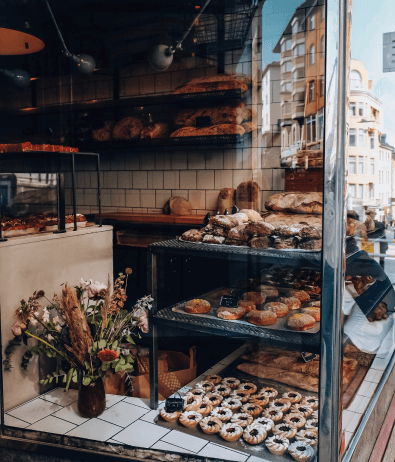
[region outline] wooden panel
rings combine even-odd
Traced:
[[[395,426],[393,426],[392,431],[386,450],[383,460],[383,462],[394,462],[395,460]]]
[[[323,192],[323,169],[287,169],[285,172],[285,191],[306,192]]]
[[[123,212],[116,212],[112,213],[106,213],[102,214],[102,219],[123,222],[138,223],[145,224],[143,223],[173,224],[182,224],[201,225],[204,219],[204,215],[191,215],[179,216],[160,214],[139,214]],[[94,218],[98,221],[98,215]]]
[[[391,436],[391,433],[394,428],[395,416],[395,397],[394,397],[391,404],[378,437],[371,456],[368,462],[382,462],[387,446],[389,440]],[[394,452],[392,452],[392,458],[389,462],[394,462]]]

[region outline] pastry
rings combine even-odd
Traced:
[[[312,447],[308,444],[302,441],[296,441],[290,445],[288,449],[288,451],[290,454],[296,461],[301,462],[306,462],[311,459],[310,458],[314,456],[314,451]]]
[[[240,225],[230,229],[227,236],[229,240],[240,241],[244,245],[248,242],[250,238],[250,234],[246,231],[246,226],[248,225]]]
[[[285,292],[288,297],[295,297],[299,299],[301,303],[305,303],[310,301],[310,297],[305,291],[301,290],[287,289]]]
[[[312,447],[314,447],[318,445],[318,434],[316,430],[300,430],[296,435],[295,437],[297,441],[302,441],[308,444]]]
[[[216,393],[208,393],[204,396],[203,400],[204,402],[208,402],[210,404],[214,407],[219,406],[222,402],[224,398],[220,395]]]
[[[286,415],[285,415],[283,419],[283,422],[287,424],[291,425],[297,428],[298,429],[302,428],[306,423],[306,419],[305,418],[302,414],[298,413],[290,413]]]
[[[216,236],[208,234],[207,234],[203,237],[203,241],[204,243],[219,244],[224,244],[226,239],[225,237]]]
[[[312,419],[314,419],[318,421],[318,410],[315,410],[311,415]]]
[[[257,424],[253,423],[253,424],[246,427],[243,432],[243,437],[246,442],[250,444],[258,444],[262,442],[266,437],[267,436],[267,432],[264,427],[264,426]]]
[[[302,331],[310,329],[314,327],[315,325],[315,319],[311,316],[307,314],[298,313],[291,316],[287,319],[287,326],[291,329],[297,331]]]
[[[242,246],[247,246],[248,244],[249,243],[240,240],[236,240],[228,238],[225,240],[225,244],[227,245]]]
[[[269,403],[269,398],[264,394],[254,394],[250,396],[249,402],[260,406],[263,408],[265,406]]]
[[[242,299],[251,301],[256,305],[260,305],[264,303],[265,303],[266,297],[266,296],[264,293],[260,292],[247,292],[242,295]]]
[[[186,396],[194,396],[192,397],[198,396],[202,398],[204,397],[205,393],[204,389],[200,388],[190,389],[186,394]]]
[[[230,397],[234,397],[238,399],[243,403],[245,403],[249,401],[250,397],[250,393],[245,390],[240,390],[236,389],[238,390],[233,390],[230,396]]]
[[[262,388],[259,392],[259,394],[263,394],[265,396],[269,398],[269,400],[274,400],[278,395],[278,391],[275,389],[271,387],[264,387],[266,388]]]
[[[116,140],[128,140],[140,138],[140,134],[143,128],[143,125],[141,120],[135,117],[126,117],[117,123],[114,127],[112,133],[112,137]]]
[[[303,239],[299,242],[298,247],[299,249],[308,250],[321,250],[322,248],[322,240],[320,239]]]
[[[318,420],[313,418],[309,419],[306,422],[305,428],[310,430],[318,430]]]
[[[274,424],[273,420],[270,419],[265,417],[259,417],[254,420],[254,423],[258,424],[263,426],[267,432],[271,431],[275,424]]]
[[[199,299],[194,299],[187,302],[186,302],[185,306],[185,310],[187,313],[196,314],[201,314],[209,312],[211,308],[211,306],[209,302],[205,300]]]
[[[212,405],[205,402],[202,402],[202,403],[198,409],[197,408],[196,412],[201,413],[203,417],[207,417],[213,410],[213,406]]]
[[[298,238],[296,237],[275,237],[273,240],[273,247],[276,249],[293,249],[297,247],[299,242]]]
[[[303,309],[302,308],[302,313],[305,314],[312,316],[315,320],[317,322],[321,321],[320,320],[320,308],[318,307],[307,307]]]
[[[215,91],[235,89],[240,89],[241,92],[245,92],[248,88],[247,84],[241,81],[237,80],[229,80],[225,81],[202,82],[196,83],[187,83],[175,89],[174,92],[175,94],[194,93],[200,92]]]
[[[163,122],[159,122],[148,126],[143,128],[141,132],[140,137],[143,139],[151,139],[166,138],[168,134],[169,129],[169,125],[168,124]]]
[[[245,129],[245,133],[249,133],[257,129],[257,125],[254,122],[250,121],[246,121],[248,122],[244,122],[241,124],[244,129]]]
[[[249,243],[250,247],[255,248],[268,248],[272,247],[272,238],[271,240],[270,236],[262,236],[260,237],[255,237],[251,239]]]
[[[220,307],[217,310],[217,316],[223,319],[234,320],[239,319],[243,317],[245,313],[245,308],[241,306],[240,306],[236,308]]]
[[[237,379],[233,377],[227,377],[222,380],[222,384],[228,387],[233,390],[234,389],[238,388],[238,387],[240,384],[240,380]]]
[[[272,454],[277,455],[283,455],[288,448],[289,447],[289,443],[288,439],[276,435],[273,436],[266,439],[265,444],[267,448]]]
[[[162,209],[164,214],[169,215],[183,216],[192,214],[192,204],[188,200],[181,196],[171,196],[165,204]]]
[[[288,308],[288,310],[296,310],[300,308],[301,304],[300,300],[298,298],[294,297],[280,297],[279,300],[279,302],[285,304]]]
[[[212,227],[211,232],[208,232],[208,234],[212,234],[215,236],[223,237],[227,237],[228,235],[229,230],[225,228],[218,226],[212,225]]]
[[[243,432],[243,428],[238,425],[234,423],[227,423],[222,426],[220,432],[219,430],[219,435],[223,438],[228,441],[236,441],[242,436]]]
[[[224,398],[229,396],[231,392],[231,390],[229,387],[222,385],[224,384],[219,384],[214,387],[213,392],[214,393],[218,394],[224,397]]]
[[[257,387],[255,384],[247,382],[248,383],[243,383],[238,386],[238,390],[243,390],[250,394],[250,395],[256,393],[257,389]]]
[[[275,425],[272,431],[274,435],[278,435],[285,438],[289,439],[294,438],[297,432],[297,428],[294,426],[287,423],[280,423],[276,425]]]
[[[195,384],[195,387],[199,389],[199,388],[203,389],[206,393],[211,392],[214,387],[214,385],[211,381],[207,381],[205,380]]]
[[[291,406],[290,411],[292,413],[301,413],[305,418],[309,417],[312,413],[313,411],[312,407],[309,406],[304,404],[299,403]]]
[[[266,298],[274,298],[278,297],[279,293],[277,289],[271,286],[265,285],[259,285],[255,287],[258,292],[262,292],[265,294]]]
[[[92,139],[95,141],[101,141],[99,142],[107,141],[111,140],[112,136],[112,128],[110,127],[104,127],[99,129],[93,130],[92,135]]]
[[[279,422],[283,419],[283,413],[280,411],[272,408],[268,408],[263,410],[262,416],[266,418],[271,419],[275,424]]]
[[[247,413],[253,416],[254,418],[261,414],[263,409],[261,408],[263,407],[250,403],[246,403],[240,408],[241,413]]]
[[[180,416],[182,411],[178,411],[170,413],[166,412],[166,411],[163,407],[160,411],[160,416],[165,420],[169,422],[176,422]]]
[[[221,377],[217,375],[207,375],[204,380],[206,381],[210,381],[211,382],[215,385],[217,385],[222,382],[222,377]]]
[[[270,311],[262,311],[254,310],[249,312],[246,316],[247,321],[254,324],[259,325],[265,325],[263,326],[271,325],[275,324],[277,320],[277,315],[274,313]]]
[[[243,209],[239,211],[241,212],[239,213],[243,213],[247,215],[248,217],[248,222],[250,222],[261,221],[262,219],[260,213],[252,209]]]
[[[303,239],[302,242],[307,242],[311,240],[314,240],[321,241],[322,236],[322,228],[311,226],[302,225],[302,226],[299,231],[299,236]],[[319,243],[322,244],[321,242]]]
[[[201,396],[195,396],[189,395],[191,396],[187,396],[186,405],[186,411],[195,411],[199,408],[202,403],[203,400]]]
[[[228,422],[232,416],[233,415],[232,411],[228,408],[226,408],[221,406],[216,408],[211,412],[211,416],[215,417],[222,421],[224,423]]]
[[[179,422],[183,425],[187,427],[196,427],[198,424],[202,419],[202,414],[199,413],[195,411],[186,411],[182,412],[179,418]]]
[[[245,313],[247,313],[251,311],[256,310],[256,306],[254,302],[250,300],[239,300],[239,307],[241,307],[243,308]]]
[[[274,409],[279,410],[284,414],[289,410],[291,406],[291,402],[288,400],[284,398],[279,398],[281,399],[276,399],[270,402],[270,406],[269,407]]]
[[[231,409],[233,413],[234,412],[238,411],[242,406],[242,405],[241,401],[235,398],[230,397],[223,400],[225,401],[222,402],[222,406]]]
[[[194,229],[192,229],[187,231],[182,234],[181,239],[184,241],[197,242],[201,242],[203,239],[204,235],[202,231]]]
[[[317,215],[295,214],[290,214],[278,212],[266,212],[262,218],[262,221],[273,226],[274,230],[284,226],[291,227],[299,230],[299,237],[303,230],[309,228],[313,228],[317,230],[318,236],[322,231],[322,217]],[[285,228],[281,228],[283,233]],[[290,232],[288,233],[292,235],[294,233]]]
[[[184,127],[177,130],[171,133],[170,137],[192,137],[205,136],[228,135],[235,134],[242,135],[245,133],[245,129],[241,125],[233,124],[218,124],[202,128],[190,127]]]
[[[283,393],[282,397],[286,399],[292,403],[290,404],[295,404],[300,402],[302,400],[302,396],[300,393],[294,392],[286,392],[288,393]]]
[[[271,303],[267,303],[263,306],[265,311],[273,312],[276,314],[277,318],[284,317],[288,314],[289,311],[287,305],[284,304],[279,302],[269,302]]]
[[[357,220],[347,217],[347,223],[346,234],[347,236],[351,236],[355,235],[360,236],[364,238],[367,238],[367,230],[365,225]]]
[[[212,416],[210,416],[203,418],[199,423],[199,424],[203,432],[207,434],[214,434],[219,432],[223,424],[221,420],[217,418]]]
[[[251,414],[247,413],[236,413],[231,417],[230,421],[244,428],[253,423],[254,419],[254,418]]]
[[[243,225],[244,221],[243,220],[243,215],[239,215],[236,214],[232,215],[218,215],[213,218],[213,225],[216,226],[224,228],[228,230],[229,230],[235,227]]]
[[[259,237],[272,235],[274,231],[274,226],[269,223],[267,223],[264,221],[256,221],[249,223],[246,227],[246,232],[254,236]]]
[[[323,194],[320,192],[286,192],[273,195],[265,204],[265,208],[268,210],[278,211],[291,213],[312,214],[318,214],[322,215],[323,207]]]
[[[234,124],[241,125],[245,118],[245,104],[241,102],[235,104],[231,104],[223,106],[196,108],[186,108],[177,113],[174,122],[178,127],[196,127],[196,119],[200,117],[210,117],[210,125],[227,124]]]

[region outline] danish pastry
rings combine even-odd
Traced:
[[[272,431],[274,435],[278,435],[285,438],[289,439],[294,438],[297,432],[297,428],[295,426],[285,423],[282,423],[275,425]]]
[[[305,418],[302,414],[298,413],[292,413],[285,415],[283,419],[284,423],[294,426],[298,429],[302,428],[306,423],[306,419]]]
[[[240,400],[235,398],[230,397],[223,400],[225,401],[222,402],[222,406],[231,409],[233,413],[234,412],[238,411],[242,406],[242,404]]]
[[[313,418],[312,419],[308,419],[305,425],[305,428],[309,430],[314,430],[318,431],[318,420]]]
[[[253,416],[254,417],[256,417],[261,414],[263,409],[259,406],[251,403],[246,403],[240,408],[241,413],[247,413]]]
[[[266,298],[274,298],[278,297],[279,293],[277,289],[271,286],[265,285],[259,285],[255,288],[258,292],[262,292],[265,294]]]
[[[305,442],[311,446],[313,447],[317,446],[318,442],[318,436],[317,431],[311,430],[301,430],[295,435],[296,440]]]
[[[176,422],[180,416],[182,411],[178,411],[170,413],[166,412],[166,411],[164,408],[160,410],[160,416],[165,420],[169,422]]]
[[[230,421],[244,428],[253,423],[254,419],[252,415],[247,413],[236,413],[231,417]]]
[[[231,410],[229,408],[221,407],[223,406],[215,408],[211,413],[211,416],[215,417],[222,421],[224,423],[228,422],[231,418],[233,414]]]
[[[179,420],[179,422],[183,425],[190,428],[195,427],[198,425],[198,424],[202,419],[203,418],[201,414],[195,411],[185,411],[180,415]]]
[[[308,293],[303,290],[287,289],[286,291],[286,295],[289,297],[295,297],[299,299],[301,303],[305,303],[310,301],[310,297]]]
[[[214,407],[219,406],[223,400],[224,398],[220,395],[216,393],[208,393],[204,396],[203,401],[210,404]]]
[[[318,410],[315,410],[311,415],[312,418],[317,420],[318,422]]]
[[[141,120],[135,117],[126,117],[118,122],[114,127],[112,133],[112,137],[116,140],[127,140],[140,138],[140,135],[143,128],[143,124]]]
[[[265,417],[258,417],[258,418],[254,420],[254,423],[264,426],[265,430],[268,432],[272,430],[275,424],[274,424],[273,420],[270,419]]]
[[[295,297],[280,297],[278,301],[286,305],[290,311],[299,309],[301,307],[301,303],[299,299]]]
[[[194,314],[203,314],[209,312],[211,308],[211,306],[209,302],[205,300],[199,299],[194,299],[187,302],[186,302],[185,306],[185,310],[187,313]]]
[[[310,406],[304,404],[298,403],[291,406],[290,411],[293,413],[300,413],[306,418],[310,416],[312,414],[313,410]]]
[[[313,410],[313,411],[317,410],[319,405],[319,399],[313,396],[307,396],[306,398],[305,396],[301,402],[301,404],[306,405],[312,408]],[[318,419],[318,416],[317,417]]]
[[[250,444],[258,444],[262,442],[266,437],[267,436],[267,432],[263,426],[258,424],[253,424],[246,427],[243,432],[243,437],[246,442]]]
[[[239,300],[239,307],[240,307],[244,308],[244,312],[247,313],[251,311],[256,310],[256,306],[254,302],[250,300]]]
[[[321,321],[320,320],[320,308],[318,307],[308,307],[303,309],[302,308],[302,313],[308,315],[312,316],[315,320],[317,322]]]
[[[196,412],[200,413],[203,417],[207,417],[213,410],[213,406],[210,404],[203,402],[202,403]]]
[[[231,389],[228,387],[222,384],[221,384],[214,386],[213,393],[219,394],[220,395],[224,397],[224,398],[229,396],[231,392]]]
[[[222,382],[222,377],[221,377],[217,375],[207,375],[209,376],[205,376],[205,381],[209,381],[213,383],[215,385],[217,385]]]
[[[315,325],[315,319],[311,316],[307,314],[299,313],[295,314],[294,314],[288,318],[287,322],[287,326],[291,329],[297,331],[302,331],[310,329],[314,327]]]
[[[223,424],[221,420],[215,417],[211,416],[202,419],[199,423],[200,426],[203,432],[207,434],[214,434],[219,432]]]
[[[268,311],[262,311],[254,310],[249,312],[246,316],[247,321],[256,325],[262,325],[264,326],[271,325],[275,324],[277,320],[277,316],[274,312]]]
[[[205,394],[205,391],[201,388],[196,388],[189,390],[186,394],[186,396],[198,396],[202,398],[203,398]]]
[[[284,317],[288,314],[289,310],[287,306],[287,305],[284,304],[279,302],[269,302],[271,303],[266,303],[264,306],[264,310],[267,311],[275,313],[278,318],[283,317]]]
[[[257,387],[255,384],[251,383],[243,383],[238,386],[239,391],[240,390],[243,390],[249,393],[250,395],[256,393],[257,389]]]
[[[271,408],[266,408],[268,409],[264,409],[262,415],[267,418],[272,420],[275,424],[279,422],[283,419],[283,414],[281,411]]]
[[[195,384],[195,386],[198,390],[200,388],[202,389],[206,392],[211,392],[214,387],[214,385],[212,382],[204,380],[204,381],[199,382]]]
[[[277,455],[283,455],[288,448],[290,443],[289,443],[288,439],[285,438],[278,435],[273,436],[266,439],[265,444],[267,448],[272,454]]]
[[[313,455],[314,457],[314,451],[312,447],[308,444],[302,441],[296,441],[290,445],[288,449],[288,451],[293,458],[299,462],[307,462]]]
[[[240,426],[233,423],[227,423],[222,426],[220,431],[219,432],[220,436],[226,440],[229,441],[236,441],[241,437],[243,433],[243,429]]]
[[[283,393],[282,398],[287,399],[291,404],[295,404],[300,402],[302,400],[302,396],[300,393],[294,392],[286,392],[288,393]]]

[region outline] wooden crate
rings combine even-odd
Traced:
[[[311,169],[286,169],[285,174],[285,191],[288,192],[296,191],[305,192],[323,192],[323,168],[313,168]]]

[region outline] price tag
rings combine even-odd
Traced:
[[[361,241],[361,250],[363,250],[367,252],[368,253],[374,253],[374,243],[367,241]]]

